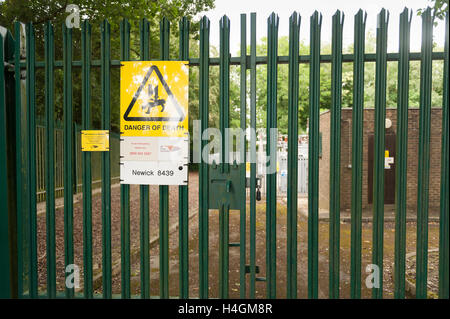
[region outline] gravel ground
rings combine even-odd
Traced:
[[[199,288],[198,273],[198,218],[195,214],[198,209],[198,175],[191,172],[189,188],[189,206],[191,218],[189,224],[189,292],[191,298],[198,297]],[[277,297],[282,298],[286,296],[286,219],[286,205],[282,202],[278,202],[277,210]],[[218,276],[219,270],[218,242],[219,227],[217,211],[211,210],[209,217],[209,297],[218,297]],[[393,298],[393,282],[392,278],[395,242],[395,223],[386,222],[384,231],[383,298]],[[307,219],[299,213],[298,222],[298,298],[307,298],[307,260],[308,224]],[[341,223],[340,258],[341,298],[350,298],[350,253],[351,223]],[[328,236],[329,222],[319,221],[319,298],[328,298],[328,262],[329,240]],[[111,215],[111,240],[113,267],[120,264],[120,188],[113,185],[111,195],[112,210]],[[264,277],[266,264],[265,202],[264,198],[257,203],[256,218],[256,263],[260,268],[260,272],[257,276]],[[93,199],[93,247],[94,275],[101,273],[102,252],[101,209],[101,194],[94,194]],[[58,208],[56,215],[57,288],[60,292],[64,290],[64,227],[63,210]],[[361,274],[362,298],[371,298],[371,290],[365,287],[366,265],[371,264],[372,252],[372,223],[363,223],[362,234],[362,265]],[[172,297],[178,296],[178,231],[172,231],[169,236],[169,292]],[[41,213],[38,217],[39,277],[40,290],[45,291],[46,287],[46,215]],[[83,274],[82,201],[74,205],[74,247],[75,261]],[[131,186],[131,250],[139,252],[139,186]],[[229,290],[231,298],[238,298],[240,289],[239,280],[239,247],[230,247]],[[159,246],[157,241],[150,249],[150,292],[152,296],[159,296]],[[158,186],[150,186],[150,239],[158,236],[159,213]],[[178,187],[170,187],[169,214],[169,222],[172,228],[178,221]],[[438,256],[430,252],[429,261],[429,290],[434,291],[437,286]],[[136,295],[140,295],[139,253],[131,266],[131,292]],[[239,213],[232,211],[230,215],[230,242],[239,242]],[[407,222],[407,254],[416,250],[416,223]],[[439,223],[429,222],[429,249],[436,248],[439,243]],[[266,284],[263,282],[256,282],[256,298],[266,298]],[[113,275],[112,286],[114,295],[120,293],[120,273]],[[407,265],[407,276],[415,277],[414,257]],[[249,228],[249,215],[247,206],[247,231]],[[249,237],[247,232],[247,254],[249,251]],[[101,285],[95,292],[102,293]],[[83,275],[80,284],[83,288]]]
[[[439,251],[430,251],[428,254],[428,265],[427,272],[428,270],[427,279],[427,289],[429,298],[438,298],[439,288]],[[415,271],[416,267],[416,259],[415,255],[407,258],[406,263],[406,279],[415,285],[416,279],[416,275]]]
[[[93,241],[92,245],[94,277],[101,272],[102,257],[101,194],[97,193],[92,196],[92,235]],[[113,266],[115,261],[120,263],[120,186],[116,184],[111,186],[111,243]],[[80,286],[83,287],[83,216],[82,200],[74,204],[73,223],[74,261],[80,268]],[[64,291],[64,214],[63,209],[57,209],[55,221],[56,237],[56,279],[58,291]],[[42,292],[46,290],[46,271],[47,267],[46,250],[46,217],[45,212],[38,215],[37,221],[38,227],[38,266],[39,288]],[[131,250],[139,249],[139,207],[140,199],[139,186],[133,184],[130,188],[130,220]],[[150,186],[150,239],[159,233],[159,186]],[[169,186],[169,221],[171,225],[178,221],[178,186]],[[189,203],[198,203],[198,174],[194,172],[189,175]],[[113,291],[120,290],[119,282],[113,281]],[[195,205],[190,205],[190,209],[195,208]]]

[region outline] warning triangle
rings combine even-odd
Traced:
[[[153,121],[176,122],[181,122],[185,119],[185,115],[182,108],[173,94],[163,76],[157,66],[152,65],[149,70],[146,74],[143,80],[138,89],[134,95],[123,117],[125,121]],[[159,87],[158,85],[154,87],[150,85],[149,88],[149,92],[154,98],[150,100],[146,106],[148,111],[149,117],[143,116],[129,116],[131,111],[135,105],[141,93],[144,89],[153,71],[154,71],[159,80],[168,96],[167,101],[163,99],[159,99]],[[154,107],[160,107],[162,113],[168,101],[173,105],[175,109],[179,116],[150,116],[150,113],[150,109]]]

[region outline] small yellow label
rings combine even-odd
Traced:
[[[120,78],[120,130],[122,136],[147,137],[151,136],[164,137],[184,137],[188,131],[188,110],[189,74],[188,61],[121,61]]]
[[[386,158],[389,157],[389,150],[385,150],[385,156]]]
[[[109,130],[81,130],[81,141],[82,151],[109,151]]]

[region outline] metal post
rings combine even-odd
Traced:
[[[330,180],[329,184],[330,188],[329,209],[330,209],[329,236],[329,298],[334,299],[339,299],[340,265],[340,187],[341,131],[341,110],[342,88],[342,39],[344,15],[339,10],[333,15],[332,34],[332,73],[331,96],[332,100],[331,105],[331,125],[330,129],[331,133],[330,144]]]
[[[297,299],[297,218],[298,212],[297,208],[298,200],[298,110],[299,88],[299,40],[300,24],[301,18],[296,11],[290,16],[289,49],[289,81],[288,85],[289,89],[288,98],[288,176],[287,201],[287,298]]]
[[[83,194],[83,253],[84,275],[84,298],[93,298],[93,275],[92,252],[92,194],[91,190],[92,186],[91,165],[91,152],[82,152],[82,163],[83,175],[82,173],[83,184],[82,188]],[[87,20],[84,20],[82,27],[81,41],[82,45],[82,75],[81,79],[82,83],[82,129],[86,130],[90,129],[90,79],[91,57],[91,26]]]
[[[159,234],[160,242],[160,298],[169,298],[169,203],[169,185],[159,185],[160,213],[160,232]],[[168,19],[164,17],[160,24],[160,56],[162,60],[169,60],[170,23]]]
[[[209,110],[209,44],[210,22],[205,15],[200,22],[200,41],[199,92],[199,117],[201,121],[200,139],[201,143],[200,156],[199,181],[199,287],[199,297],[202,299],[208,299],[208,249],[209,245],[208,230],[209,219],[208,204],[209,195],[208,188],[208,164],[202,158],[202,152],[207,144],[202,138],[202,133],[208,128]]]
[[[130,275],[131,275],[130,256],[130,185],[124,184],[120,184],[121,201],[120,205],[121,209],[121,290],[122,298],[131,298]],[[126,61],[130,59],[130,24],[127,19],[123,19],[120,25],[121,45],[121,60]]]
[[[318,264],[319,258],[318,251],[318,197],[319,191],[318,187],[319,179],[319,124],[320,102],[320,39],[322,16],[316,10],[310,19],[310,56],[311,60],[310,65],[310,82],[309,105],[309,132],[308,181],[308,298],[313,299],[318,298]]]
[[[103,285],[103,298],[112,299],[112,272],[111,249],[111,188],[110,165],[110,151],[102,152],[102,269],[103,275],[102,279]],[[105,19],[101,27],[101,59],[102,115],[102,129],[110,131],[110,83],[110,23]]]
[[[410,24],[412,12],[405,8],[403,12],[400,16],[399,49],[398,75],[397,114],[397,131],[396,152],[397,156],[396,165],[396,197],[395,201],[396,207],[395,256],[394,282],[395,280],[394,297],[400,299],[405,298],[405,273],[406,251],[406,214],[407,192],[407,162],[408,140],[408,118],[409,88],[409,59],[410,37]]]
[[[276,298],[276,237],[277,197],[276,190],[277,140],[277,136],[273,136],[273,129],[277,128],[277,72],[278,40],[278,33],[279,17],[273,12],[268,19],[268,53],[267,78],[267,155],[270,159],[267,167],[275,167],[275,172],[266,173],[267,180],[266,203],[266,272],[267,298]]]
[[[430,8],[428,8],[422,15],[422,36],[421,59],[420,88],[420,108],[419,131],[418,173],[417,206],[417,241],[416,264],[416,299],[427,299],[427,274],[428,252],[428,216],[429,190],[430,156],[431,102],[432,80],[432,67],[433,27],[433,21]]]
[[[367,14],[365,14],[360,9],[355,16],[354,29],[354,54],[353,77],[353,101],[352,124],[352,181],[351,204],[351,273],[350,294],[351,298],[359,299],[361,296],[361,257],[362,235],[362,182],[363,134],[364,100],[364,61],[365,39],[365,26]]]

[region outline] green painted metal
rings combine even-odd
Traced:
[[[329,208],[330,219],[329,228],[329,299],[339,299],[340,275],[340,194],[341,140],[341,113],[342,91],[342,40],[344,16],[339,10],[333,15],[332,28],[332,62],[331,111],[330,129],[331,133],[330,144],[330,180],[329,185],[330,189]]]
[[[365,62],[376,62],[376,53],[365,53],[364,58]],[[399,60],[399,53],[387,53],[387,61],[390,62]],[[332,58],[330,54],[324,54],[320,56],[320,63],[331,63]],[[420,61],[421,57],[421,52],[410,52],[410,61]],[[310,55],[299,55],[299,63],[304,64],[310,64]],[[432,60],[444,60],[444,52],[432,52]],[[257,56],[256,61],[257,66],[267,64],[267,56]],[[281,65],[289,63],[289,56],[278,56],[277,63]],[[343,62],[354,62],[354,54],[343,54]],[[200,58],[189,58],[190,66],[197,67],[200,65]],[[240,57],[230,57],[230,65],[240,65]],[[210,66],[219,65],[220,62],[218,57],[213,57],[209,59]],[[116,59],[111,59],[111,67],[116,68],[120,67],[120,60]],[[56,60],[54,65],[55,69],[62,68],[63,64],[62,60]],[[101,61],[97,59],[93,59],[91,65],[94,67],[100,67]],[[79,60],[74,60],[72,65],[76,68],[81,67],[82,62]],[[46,64],[42,61],[38,61],[36,64],[36,68],[44,68]],[[21,62],[21,68],[25,68],[25,63]]]
[[[449,172],[449,115],[449,95],[448,91],[449,83],[449,13],[447,12],[445,23],[446,23],[444,55],[443,97],[442,114],[442,132],[441,165],[441,180],[440,203],[440,237],[439,246],[440,250],[439,255],[439,298],[448,299],[450,295],[449,274],[449,252],[450,248],[449,241]]]
[[[15,143],[9,143],[16,139],[16,98],[20,91],[15,91],[16,83],[14,76],[14,69],[4,61],[13,61],[15,57],[15,50],[16,42],[9,30],[0,27],[2,35],[0,37],[1,44],[0,49],[2,52],[0,59],[2,65],[0,69],[1,74],[0,79],[0,110],[2,118],[0,125],[2,135],[0,143],[2,152],[0,159],[0,188],[3,193],[1,197],[5,206],[1,206],[2,210],[0,214],[1,229],[0,240],[0,254],[3,258],[0,262],[0,298],[18,298],[18,257],[19,253],[17,240],[18,234],[17,220],[18,210],[16,189],[17,191],[17,178],[15,174],[17,165],[16,161],[17,155]]]
[[[240,39],[240,55],[241,59],[240,68],[240,126],[241,130],[245,132],[247,125],[246,126],[247,114],[246,110],[247,90],[247,44],[246,35],[247,31],[246,22],[246,14],[241,14],[240,28],[241,32]],[[241,196],[240,213],[240,240],[239,244],[240,250],[240,265],[239,269],[240,273],[240,298],[246,298],[246,218],[246,196]],[[247,145],[245,136],[242,136],[240,143],[243,147],[240,152],[240,158],[239,162],[241,178],[240,182],[241,188],[243,185],[243,193],[245,193],[246,177],[246,155]]]
[[[178,187],[179,197],[179,263],[180,267],[179,272],[179,297],[184,299],[189,298],[189,219],[188,186],[184,185]],[[189,60],[189,33],[190,23],[187,17],[183,17],[179,23],[180,36],[179,43],[179,57],[181,61],[185,61]]]
[[[230,52],[230,22],[228,16],[223,16],[220,20],[219,24],[220,32],[220,51],[219,80],[219,94],[220,98],[219,102],[220,128],[222,139],[219,168],[221,173],[224,177],[230,174],[229,159],[229,151],[227,147],[229,137],[226,130],[229,126],[229,119],[230,115],[229,104],[229,74],[230,66],[229,62]],[[219,298],[228,298],[229,276],[229,210],[239,208],[242,203],[237,199],[237,207],[230,206],[230,201],[225,198],[217,202],[219,210]],[[221,186],[226,186],[225,192],[219,192],[222,194],[229,194],[228,189],[232,182],[228,180],[225,185],[222,183],[214,183]],[[210,205],[209,208],[215,208],[214,204],[211,200],[217,194],[214,190],[210,188]],[[210,169],[209,177],[212,184],[215,181],[214,170]],[[239,182],[239,174],[237,177],[237,182]]]
[[[111,248],[111,187],[110,164],[110,151],[102,152],[102,270],[103,298],[112,299],[112,271]],[[102,99],[102,129],[110,131],[111,124],[110,99],[110,24],[106,19],[101,26],[101,77]]]
[[[289,36],[289,58],[290,56],[289,71],[288,116],[288,153],[288,176],[287,203],[287,294],[287,298],[297,299],[297,236],[298,194],[298,110],[299,88],[299,65],[298,61],[299,53],[299,40],[300,24],[301,18],[296,11],[290,16],[289,23],[290,27]]]
[[[62,28],[64,51],[63,49],[64,69],[64,155],[64,233],[65,255],[65,266],[72,265],[74,261],[73,224],[73,170],[72,166],[74,137],[73,132],[73,116],[72,93],[72,29],[66,27],[65,22]],[[74,288],[66,288],[66,298],[74,298]],[[67,271],[66,276],[72,275]]]
[[[209,65],[220,66],[220,128],[223,134],[230,123],[229,97],[230,65],[240,65],[240,128],[245,129],[247,125],[247,69],[250,69],[249,111],[250,127],[256,128],[256,65],[267,64],[267,153],[271,163],[275,162],[276,136],[271,137],[270,128],[277,128],[277,64],[289,64],[288,176],[287,257],[287,298],[297,298],[297,166],[298,75],[300,63],[310,63],[310,139],[308,245],[308,297],[318,298],[318,160],[320,155],[319,104],[320,63],[332,63],[330,173],[329,298],[339,298],[339,251],[340,123],[342,62],[354,62],[354,88],[352,136],[351,298],[361,298],[361,221],[362,205],[364,62],[376,62],[375,180],[374,199],[373,263],[379,265],[382,273],[383,251],[383,227],[384,125],[386,97],[386,61],[399,61],[398,94],[395,279],[395,298],[405,298],[406,193],[409,61],[422,60],[418,202],[417,257],[417,298],[426,298],[428,238],[428,190],[430,143],[430,113],[432,60],[444,60],[444,86],[442,144],[439,289],[441,298],[448,298],[448,87],[448,30],[446,34],[445,52],[432,52],[432,22],[430,9],[423,14],[423,44],[421,53],[409,53],[410,12],[406,8],[400,17],[400,53],[386,53],[387,22],[385,9],[380,13],[377,34],[377,53],[368,55],[364,53],[365,16],[361,10],[355,17],[355,53],[342,55],[343,14],[339,11],[333,16],[332,55],[320,55],[320,38],[321,18],[316,11],[311,18],[311,53],[303,56],[298,54],[300,17],[296,12],[290,18],[289,56],[277,56],[278,18],[274,13],[268,19],[268,56],[256,56],[256,14],[251,13],[250,42],[250,56],[247,55],[246,14],[241,15],[241,51],[239,57],[231,57],[229,52],[230,22],[225,16],[221,21],[220,57],[209,58],[209,21],[205,16],[200,23],[200,58],[189,58],[189,21],[185,18],[180,21],[180,60],[189,61],[190,67],[200,66],[200,89],[199,112],[202,132],[208,127],[209,111]],[[18,284],[19,297],[76,298],[132,298],[130,279],[130,185],[121,185],[121,295],[112,295],[111,234],[111,153],[95,154],[101,156],[102,192],[102,251],[103,293],[99,294],[93,291],[92,236],[92,183],[91,154],[87,151],[82,155],[83,205],[83,256],[84,292],[76,293],[71,289],[56,292],[55,196],[65,190],[64,225],[65,265],[73,263],[73,235],[72,196],[76,189],[72,187],[78,174],[70,174],[77,167],[73,157],[79,150],[77,125],[72,126],[72,72],[81,66],[82,102],[82,129],[90,129],[90,69],[101,67],[102,128],[110,130],[110,72],[124,60],[130,60],[130,24],[124,19],[121,24],[121,60],[111,60],[109,23],[105,21],[101,27],[101,58],[96,60],[91,59],[91,28],[87,21],[83,22],[81,36],[81,61],[73,61],[71,31],[63,26],[63,59],[55,62],[53,26],[49,23],[44,24],[45,60],[36,62],[33,25],[27,25],[26,44],[26,62],[20,59],[20,24],[15,23],[15,39],[7,32],[6,54],[0,75],[0,101],[14,97],[15,111],[2,118],[9,135],[14,127],[15,145],[8,145],[9,139],[0,146],[7,150],[0,155],[3,169],[11,149],[17,148],[14,155],[15,189],[17,193],[17,234],[9,220],[1,225],[8,224],[9,238],[1,241],[2,262],[6,250],[13,251],[5,243],[17,235],[18,267],[18,280],[10,278],[8,285]],[[256,165],[253,160],[250,166],[250,196],[249,262],[247,266],[246,223],[246,196],[240,196],[246,184],[245,154],[241,154],[239,165],[229,165],[224,143],[220,166],[213,167],[204,162],[200,164],[199,187],[199,298],[208,298],[208,219],[209,209],[216,205],[219,210],[219,296],[226,299],[229,294],[229,248],[239,246],[239,269],[240,297],[247,297],[246,273],[250,273],[248,297],[255,298],[256,281],[266,281],[268,298],[276,297],[276,265],[277,261],[276,228],[276,173],[267,173],[266,232],[266,277],[255,277],[260,268],[256,266]],[[38,292],[36,205],[37,195],[37,178],[46,177],[45,198],[47,202],[47,292]],[[179,186],[179,298],[189,298],[188,186]],[[150,298],[149,213],[149,185],[141,186],[140,228],[141,256],[141,298]],[[160,186],[160,298],[169,298],[168,186]],[[45,68],[45,122],[39,130],[46,133],[44,146],[36,128],[36,68]],[[53,94],[55,90],[54,73],[56,69],[62,69],[64,94],[64,127],[55,119]],[[229,243],[229,214],[232,209],[240,210],[240,243]],[[169,20],[163,19],[160,25],[161,60],[169,60]],[[141,21],[141,60],[149,60],[149,23],[145,19]],[[22,69],[26,69],[26,108],[22,108],[21,81]],[[237,195],[227,194],[227,184],[212,187],[211,180],[225,178]],[[59,159],[64,159],[64,175],[53,169]],[[12,185],[8,174],[3,171],[0,186]],[[56,153],[63,132],[64,158]],[[256,154],[255,138],[250,141],[251,160]],[[47,164],[41,175],[33,174],[41,162]],[[381,287],[373,291],[373,297],[382,298],[382,282]],[[45,150],[47,154],[42,162],[36,153]],[[5,85],[14,73],[16,78],[12,86]],[[212,206],[208,194],[210,189],[215,193]],[[64,190],[57,187],[64,176]],[[202,139],[202,151],[209,142]]]
[[[169,221],[169,185],[159,185],[160,213],[160,247],[159,251],[160,255],[160,298],[169,298]],[[165,16],[160,23],[160,56],[161,60],[169,60],[170,22]]]
[[[130,277],[131,273],[130,258],[130,185],[125,184],[121,184],[120,188],[121,203],[120,208],[121,206],[121,297],[129,299],[131,296]],[[121,60],[124,61],[130,60],[130,24],[127,19],[123,19],[120,25],[121,47]]]
[[[23,274],[28,272],[28,265],[26,253],[27,251],[26,246],[29,241],[25,241],[26,235],[25,229],[28,221],[25,216],[27,206],[26,195],[27,193],[25,179],[26,162],[21,150],[24,144],[26,145],[25,135],[26,121],[23,119],[26,118],[26,106],[23,98],[25,80],[21,75],[20,63],[21,57],[21,48],[25,45],[23,37],[24,35],[21,29],[25,26],[19,22],[14,22],[14,39],[15,43],[14,50],[14,66],[15,88],[15,126],[16,130],[15,134],[16,156],[16,194],[17,216],[17,270],[18,274],[17,291],[18,298],[22,298],[25,290],[29,287],[28,279]]]
[[[36,142],[34,138],[36,129],[36,107],[35,76],[35,38],[33,25],[29,22],[26,29],[26,75],[27,106],[28,146],[27,150],[28,155],[27,160],[27,172],[36,172]],[[28,174],[26,178],[26,182],[28,186],[28,195],[29,243],[29,260],[30,266],[29,275],[30,279],[29,286],[29,297],[36,298],[38,294],[38,280],[37,257],[37,226],[36,187],[36,178],[35,174]]]
[[[83,193],[83,252],[84,274],[84,298],[93,298],[93,273],[92,250],[92,197],[91,184],[92,180],[91,169],[91,152],[83,152],[82,157],[83,177],[82,175],[83,183],[82,189]],[[82,129],[89,130],[91,126],[90,113],[90,78],[91,56],[91,26],[86,19],[82,26],[81,40],[82,50],[82,75],[81,79],[82,83]]]
[[[150,266],[149,227],[149,185],[140,185],[140,264],[141,286],[141,298],[146,299],[150,298]],[[147,19],[143,18],[140,22],[140,59],[143,61],[147,61],[150,59],[149,36],[150,25]]]
[[[351,271],[350,294],[351,298],[361,298],[361,258],[362,236],[362,195],[363,143],[363,120],[364,98],[364,62],[366,14],[360,9],[355,16],[354,25],[354,51],[353,80],[353,101],[352,124],[352,181],[351,204]]]
[[[0,298],[11,298],[11,288],[12,284],[11,279],[11,266],[9,226],[8,188],[8,183],[7,138],[7,111],[5,71],[5,66],[6,36],[0,35],[0,119],[0,256],[2,256],[0,263]]]
[[[408,141],[408,113],[409,91],[409,60],[410,38],[410,25],[412,12],[405,8],[400,16],[399,49],[400,58],[398,64],[398,83],[397,106],[397,129],[396,154],[397,158],[396,163],[396,197],[395,201],[396,207],[395,257],[394,279],[395,283],[394,297],[400,299],[405,298],[405,280],[406,246],[406,217],[407,163]]]
[[[318,263],[319,259],[318,250],[318,198],[319,192],[318,188],[319,178],[319,118],[320,108],[319,104],[320,100],[320,42],[322,15],[315,11],[310,19],[310,55],[311,57],[310,70],[309,113],[309,139],[308,146],[309,150],[308,161],[308,298],[313,299],[318,298]]]
[[[159,205],[160,213],[160,274],[160,298],[169,298],[169,264],[168,266],[169,254],[168,256],[169,251],[168,244],[169,246],[168,235],[168,218],[169,210],[168,203],[169,199],[168,186],[164,185],[160,187]]]
[[[208,182],[208,164],[202,160],[199,166],[199,298],[204,299],[208,299],[208,292],[209,288],[208,283],[208,263],[209,259],[208,254],[209,241],[208,234],[209,220],[208,201],[209,197]],[[205,15],[200,22],[200,54],[199,77],[199,116],[201,123],[201,127],[200,134],[205,130],[208,126],[209,114],[209,49],[210,21]],[[201,148],[200,152],[206,148],[207,141],[203,140],[200,135]],[[202,154],[199,153],[200,159]]]
[[[382,298],[383,290],[383,245],[384,223],[384,192],[385,140],[386,101],[386,88],[387,66],[386,51],[387,53],[387,30],[389,17],[389,13],[383,8],[378,15],[376,52],[377,56],[376,66],[375,89],[375,108],[374,139],[374,161],[373,184],[373,229],[372,233],[373,237],[372,246],[372,264],[379,266],[379,285],[374,285],[372,292],[373,298]]]
[[[46,132],[46,191],[48,195],[46,197],[46,227],[47,235],[46,239],[47,261],[47,294],[48,298],[56,298],[56,253],[55,230],[55,220],[54,171],[54,94],[54,31],[51,23],[47,22],[44,29],[45,45],[45,59],[46,63],[45,72],[45,100],[46,122],[47,127]]]
[[[269,159],[267,165],[267,169],[272,166],[276,165],[277,136],[273,132],[277,127],[277,66],[278,44],[278,34],[279,16],[272,12],[267,21],[268,25],[268,50],[267,79],[267,148],[266,148]],[[266,270],[267,298],[276,298],[276,292],[276,223],[277,196],[276,191],[276,170],[266,175],[267,179],[266,186],[266,255]]]
[[[256,139],[251,137],[250,142],[250,218],[250,223],[249,246],[250,271],[249,294],[249,298],[255,299],[256,264],[256,188]],[[256,13],[251,13],[251,24],[250,31],[251,37],[250,42],[250,126],[256,133]]]
[[[428,252],[428,211],[429,195],[430,153],[431,99],[432,77],[432,61],[431,57],[433,44],[433,20],[430,7],[422,15],[422,43],[421,52],[422,56],[421,65],[420,92],[419,146],[418,159],[417,211],[417,235],[416,268],[416,299],[427,299],[427,274]]]
[[[229,216],[230,208],[228,202],[221,202],[219,208],[219,296],[221,299],[225,299],[229,298]]]
[[[236,164],[228,167],[229,171],[224,173],[222,172],[223,166],[214,162],[209,167],[209,190],[210,196],[208,200],[209,202],[208,209],[219,209],[223,203],[228,202],[230,210],[240,210],[243,199],[245,199],[244,187],[241,183],[241,168]]]

